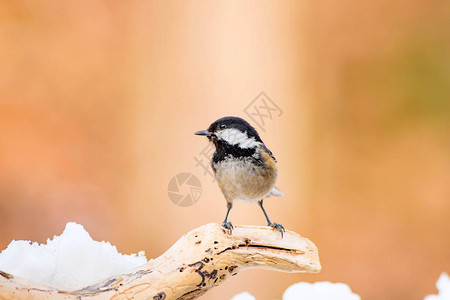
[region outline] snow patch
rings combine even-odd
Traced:
[[[234,296],[231,300],[255,300],[255,297],[249,293],[247,292],[244,292],[240,293]]]
[[[118,252],[116,247],[107,242],[94,241],[82,225],[72,222],[68,222],[61,236],[55,236],[52,240],[48,239],[46,245],[28,241],[12,241],[5,250],[0,253],[0,270],[24,278],[49,285],[69,289],[78,289],[106,278],[135,268],[148,263],[143,250],[137,254],[125,255]]]
[[[295,300],[299,299],[306,300],[327,300],[331,299],[336,300],[359,300],[361,299],[359,295],[353,293],[348,285],[342,283],[320,282],[312,283],[314,284],[302,282],[291,285],[284,293],[283,296],[283,300]]]
[[[302,282],[291,285],[284,293],[282,300],[332,300],[359,300],[361,299],[359,295],[352,293],[351,289],[346,284],[340,283],[323,282],[309,283]],[[243,292],[235,296],[230,300],[255,300],[255,297],[247,292]]]
[[[442,273],[439,278],[436,284],[437,290],[438,288],[439,294],[437,295],[429,295],[424,298],[424,300],[450,300],[450,278],[447,273]]]

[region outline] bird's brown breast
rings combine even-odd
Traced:
[[[216,173],[216,178],[220,188],[228,202],[232,202],[233,200],[252,201],[260,200],[274,187],[277,176],[277,169],[275,161],[268,153],[262,151],[260,153],[263,164],[255,164],[252,158],[228,158],[220,162],[215,165]]]

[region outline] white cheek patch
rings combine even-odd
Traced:
[[[233,145],[237,145],[241,148],[253,148],[261,144],[261,143],[256,141],[254,137],[249,138],[247,134],[247,132],[241,132],[240,130],[232,128],[228,128],[230,129],[225,129],[218,132],[216,134],[217,137],[227,142],[228,144]]]

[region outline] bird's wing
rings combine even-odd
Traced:
[[[277,161],[272,152],[264,145],[262,145],[262,147],[263,151],[264,151],[269,154],[270,158],[271,157],[276,163]]]

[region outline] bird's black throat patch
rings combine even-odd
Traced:
[[[225,142],[219,141],[215,141],[216,150],[212,158],[212,163],[213,165],[224,160],[228,157],[233,157],[238,159],[240,158],[253,157],[256,151],[256,147],[252,148],[242,148],[237,145],[231,145]],[[254,158],[255,163],[262,163],[261,159]]]

